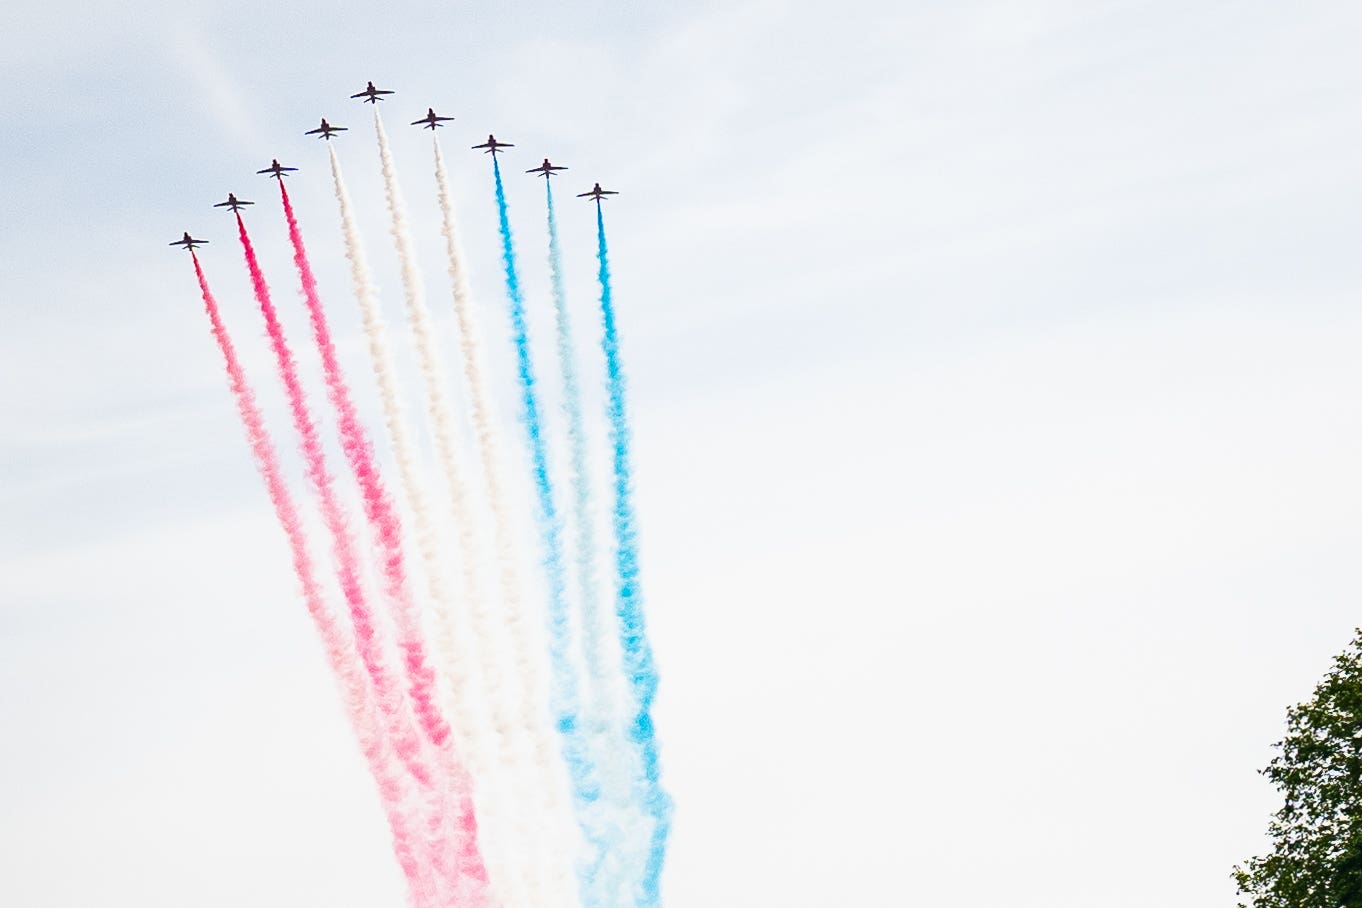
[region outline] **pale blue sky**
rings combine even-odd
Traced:
[[[1288,704],[1303,699],[1359,621],[1362,481],[1359,144],[1362,14],[1353,4],[1244,2],[678,3],[102,3],[77,6],[9,0],[0,11],[0,205],[0,755],[0,903],[27,906],[397,906],[402,898],[374,795],[345,727],[232,410],[186,261],[164,245],[186,228],[213,241],[204,260],[272,408],[277,405],[226,215],[207,207],[230,191],[261,201],[251,221],[282,302],[294,297],[271,187],[253,173],[273,157],[304,169],[291,185],[353,374],[366,375],[320,143],[300,135],[322,116],[353,128],[340,147],[387,305],[396,314],[400,288],[385,234],[368,112],[346,98],[370,79],[400,92],[385,109],[435,307],[448,314],[425,135],[403,126],[430,106],[459,118],[444,134],[490,347],[507,352],[486,161],[465,149],[491,131],[516,145],[507,176],[537,332],[546,311],[539,184],[517,173],[547,155],[572,167],[561,191],[599,181],[624,192],[608,211],[637,429],[645,579],[663,683],[658,716],[667,779],[678,803],[669,906],[1231,907],[1230,865],[1259,849],[1273,795],[1259,776]],[[587,318],[593,292],[591,210],[564,205],[564,240],[574,305]]]

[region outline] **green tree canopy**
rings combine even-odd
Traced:
[[[1279,752],[1262,772],[1280,791],[1285,802],[1268,827],[1273,846],[1270,854],[1252,858],[1233,871],[1241,895],[1250,899],[1239,908],[1362,908],[1362,634],[1361,630],[1345,652],[1338,657],[1310,700],[1288,710],[1287,736],[1275,746]]]

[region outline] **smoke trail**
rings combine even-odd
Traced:
[[[450,729],[436,703],[435,675],[427,660],[425,645],[408,586],[400,520],[374,460],[371,443],[354,405],[348,384],[340,365],[296,216],[284,182],[278,183],[304,299],[321,359],[329,398],[336,411],[342,448],[361,489],[365,513],[381,552],[380,567],[408,677],[409,693],[423,731],[437,750],[452,777],[461,846],[452,869],[456,880],[464,883],[459,905],[484,902],[487,877],[477,845],[477,826],[471,799],[471,784],[466,771],[454,755]]]
[[[505,495],[499,451],[500,443],[482,363],[481,330],[476,318],[456,226],[448,176],[438,138],[433,141],[436,179],[455,311],[457,320],[464,372],[486,490],[493,515],[501,594],[516,664],[523,678],[526,693],[520,703],[521,719],[519,727],[527,740],[522,745],[528,748],[540,773],[550,816],[563,809],[558,776],[552,772],[554,745],[543,721],[546,684],[535,650],[535,635],[522,592],[512,533],[512,521]],[[561,893],[571,891],[563,862],[564,854],[561,850],[551,856],[555,890]]]
[[[609,434],[612,451],[614,494],[613,522],[616,539],[616,606],[625,674],[632,693],[633,714],[629,730],[642,762],[641,796],[654,824],[639,889],[642,906],[657,906],[660,902],[659,887],[671,821],[672,801],[661,785],[659,755],[651,712],[658,681],[651,648],[646,632],[641,589],[638,577],[638,551],[636,519],[632,498],[630,432],[625,399],[625,379],[620,358],[603,215],[598,201],[598,277],[601,287],[600,303],[604,330],[602,343],[607,372]]]
[[[289,403],[294,426],[299,435],[307,475],[320,500],[323,520],[332,536],[338,578],[354,627],[357,649],[373,686],[378,705],[398,754],[422,788],[429,790],[442,781],[430,770],[423,745],[412,720],[404,694],[389,672],[373,613],[360,583],[360,565],[355,548],[356,544],[345,513],[336,495],[319,434],[310,412],[294,360],[242,218],[237,214],[239,236],[256,296]],[[429,819],[430,831],[427,842],[432,861],[439,865],[452,848],[443,831],[452,822],[437,805]],[[437,865],[437,888],[444,882]]]
[[[371,772],[376,781],[393,840],[394,851],[408,885],[409,902],[416,908],[426,908],[434,896],[429,870],[423,867],[414,853],[410,830],[415,821],[406,807],[408,797],[407,786],[379,720],[366,680],[352,656],[349,637],[326,607],[295,504],[285,482],[274,447],[252,389],[244,373],[198,258],[191,253],[212,332],[224,359],[229,384],[258,469],[263,479],[277,518],[288,539],[295,573],[301,586],[305,605],[323,644],[328,661],[342,689],[343,702]]]
[[[524,307],[508,211],[499,165],[493,155],[495,187],[505,275],[521,396],[521,418],[530,450],[537,507],[537,521],[543,548],[543,564],[549,584],[548,637],[552,681],[551,703],[572,788],[575,813],[590,850],[582,878],[583,896],[593,899],[596,883],[590,875],[599,862],[602,844],[593,818],[601,793],[580,717],[578,682],[571,655],[572,631],[569,619],[561,539],[561,522],[556,507],[530,349]]]
[[[604,620],[597,580],[598,559],[584,417],[566,292],[551,177],[545,183],[550,281],[554,307],[557,347],[569,444],[574,520],[576,531],[575,564],[580,602],[580,627],[588,687],[584,710],[587,742],[596,765],[601,791],[600,803],[588,812],[589,838],[596,852],[583,876],[588,887],[595,887],[592,905],[615,905],[622,887],[620,853],[626,848],[626,835],[619,825],[619,812],[632,806],[627,784],[628,769],[619,765],[624,742],[618,728],[608,721],[613,713],[613,676],[608,667],[606,649],[610,629]]]
[[[439,546],[427,488],[418,469],[416,451],[405,411],[397,370],[343,174],[334,148],[329,147],[334,188],[340,212],[345,248],[384,413],[385,422],[407,505],[413,514],[417,547],[424,569],[428,591],[437,608],[450,609],[451,599],[443,556]],[[510,855],[505,835],[499,833],[500,825],[518,818],[515,808],[504,803],[504,794],[491,773],[498,763],[497,736],[488,726],[477,681],[482,680],[487,698],[497,701],[501,687],[495,672],[485,679],[474,679],[467,670],[468,660],[458,652],[450,622],[437,622],[436,645],[447,668],[445,675],[450,685],[450,713],[457,741],[468,762],[475,784],[475,799],[482,808],[483,839],[492,885],[512,907],[525,904],[520,873],[509,869]],[[490,662],[496,641],[483,639],[478,646]]]
[[[574,515],[576,527],[576,566],[581,604],[584,655],[593,697],[600,698],[608,689],[597,583],[597,554],[591,504],[592,493],[587,461],[587,449],[583,413],[569,313],[567,307],[557,223],[551,180],[545,179],[549,245],[548,257],[555,314],[557,348],[563,386],[563,406],[567,414],[572,476]]]
[[[471,519],[472,512],[457,450],[455,422],[446,392],[447,381],[439,361],[433,329],[406,221],[405,206],[401,197],[386,136],[376,110],[375,121],[387,202],[391,218],[391,232],[399,258],[408,319],[426,392],[428,413],[435,438],[437,455],[448,486],[453,512],[457,522],[466,609],[475,616],[487,611],[476,567],[478,549]],[[456,649],[446,654],[450,672],[467,672],[467,662]],[[457,617],[442,610],[442,624],[457,625]]]
[[[437,455],[446,483],[457,529],[462,566],[463,607],[457,615],[448,601],[435,600],[440,639],[447,644],[442,655],[451,675],[455,692],[466,689],[473,657],[466,644],[461,650],[455,643],[456,632],[467,625],[478,642],[476,653],[491,707],[491,719],[502,748],[512,749],[519,735],[512,722],[514,694],[508,692],[497,657],[500,646],[498,631],[481,584],[477,568],[479,560],[475,517],[457,450],[455,422],[446,390],[447,386],[416,260],[394,163],[380,116],[375,109],[374,119],[392,238],[398,255],[409,324],[426,393],[428,415],[435,441]],[[505,884],[514,887],[516,876],[522,879],[532,904],[543,900],[540,864],[552,858],[534,854],[529,865]],[[528,691],[528,681],[534,677],[535,666],[513,651],[516,677]],[[516,811],[512,814],[526,836],[534,829],[525,811]],[[516,615],[513,602],[506,602],[508,616],[514,640]],[[536,764],[542,775],[550,772],[542,761]],[[521,762],[508,752],[512,764]]]

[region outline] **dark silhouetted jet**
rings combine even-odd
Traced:
[[[171,242],[167,245],[174,246],[180,246],[191,251],[200,245],[205,245],[209,241],[193,238],[186,231],[181,240]]]
[[[225,207],[230,209],[236,213],[242,206],[254,205],[253,201],[239,200],[233,193],[229,193],[227,200],[221,203],[217,203],[212,207]]]
[[[373,82],[370,80],[364,90],[351,96],[351,99],[364,98],[366,103],[375,103],[380,100],[384,100],[379,96],[393,94],[393,91],[376,89]]]
[[[591,191],[580,194],[576,197],[585,198],[590,198],[599,203],[607,196],[615,195],[620,193],[615,191],[603,190],[598,182],[596,183]]]
[[[416,121],[414,121],[409,125],[418,125],[433,130],[438,126],[447,121],[451,121],[456,119],[452,117],[438,116],[434,113],[433,108],[428,108],[428,112],[426,116]]]
[[[546,157],[540,165],[525,172],[528,173],[535,173],[547,179],[554,173],[568,169],[566,166],[558,166],[552,165]]]
[[[305,132],[304,135],[318,135],[322,138],[328,140],[336,133],[340,131],[346,131],[347,128],[331,126],[324,117],[322,118],[320,126],[316,129]]]
[[[285,167],[280,165],[277,159],[273,159],[270,166],[264,169],[257,171],[258,174],[269,174],[274,178],[282,180],[283,176],[287,173],[297,171],[296,167]]]
[[[505,148],[515,147],[513,144],[501,142],[495,139],[493,135],[489,134],[487,142],[479,145],[472,146],[473,149],[485,149],[486,152],[494,155]]]

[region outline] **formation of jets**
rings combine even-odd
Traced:
[[[373,82],[369,81],[363,90],[349,97],[353,99],[362,99],[362,103],[375,103],[396,92],[376,88]],[[455,117],[437,116],[432,108],[428,108],[427,115],[409,124],[432,130]],[[304,135],[314,135],[329,141],[336,133],[347,131],[347,127],[330,125],[323,117],[318,128],[306,131]],[[486,142],[471,147],[494,156],[508,148],[514,148],[513,144],[498,141],[493,135],[489,134]],[[569,169],[565,166],[553,165],[546,157],[541,164],[526,171],[548,179],[555,173]],[[282,166],[275,158],[268,167],[256,172],[280,180],[288,173],[295,172],[298,168]],[[609,196],[618,195],[617,191],[605,190],[597,182],[591,190],[576,197],[594,200],[598,205]],[[181,239],[168,244],[192,251],[199,246],[206,245],[208,241],[194,238],[186,231]],[[212,207],[224,207],[236,212],[254,202],[239,199],[230,192],[226,201],[217,203]]]

